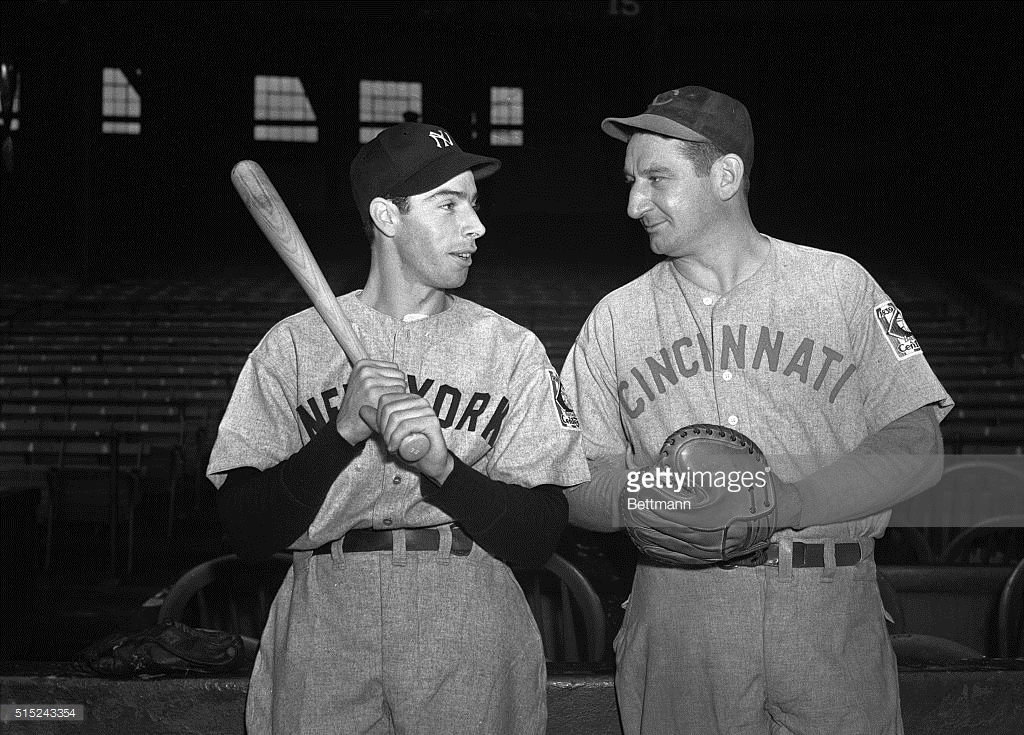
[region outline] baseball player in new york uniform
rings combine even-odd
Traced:
[[[620,497],[641,470],[652,469],[665,438],[679,427],[702,422],[730,427],[752,438],[764,452],[777,479],[778,524],[769,549],[734,562],[690,569],[640,561],[616,646],[616,692],[626,735],[870,734],[901,734],[897,670],[875,577],[872,542],[885,531],[891,505],[937,482],[942,466],[939,420],[953,407],[892,300],[866,271],[849,257],[761,235],[751,222],[746,200],[754,137],[746,108],[728,96],[696,86],[660,94],[642,115],[603,120],[603,131],[626,144],[624,171],[629,184],[628,215],[645,226],[653,250],[666,258],[639,278],[604,297],[587,319],[565,363],[561,377],[583,427],[592,480],[568,491],[571,523],[598,530],[621,528]]]
[[[361,148],[351,166],[353,192],[371,242],[371,272],[364,289],[339,297],[340,305],[374,359],[349,364],[320,317],[310,308],[275,325],[248,357],[220,427],[207,472],[217,486],[221,517],[239,554],[256,560],[288,547],[294,561],[272,605],[251,679],[246,715],[248,733],[420,733],[543,733],[546,721],[545,658],[536,625],[510,566],[537,567],[547,562],[568,519],[563,489],[589,478],[578,423],[539,340],[532,333],[489,310],[446,292],[463,284],[484,228],[476,213],[476,180],[495,172],[499,161],[463,152],[444,128],[405,122],[388,129]],[[412,465],[394,453],[407,435],[426,434],[431,449]]]

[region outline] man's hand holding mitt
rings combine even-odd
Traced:
[[[799,504],[799,498],[789,498],[793,486],[782,483],[771,471],[762,452],[750,438],[730,428],[708,424],[695,424],[675,431],[664,442],[657,465],[637,474],[637,481],[631,480],[622,496],[620,511],[631,539],[644,554],[657,561],[674,566],[706,566],[738,559],[767,548],[773,534],[780,526],[779,493]]]

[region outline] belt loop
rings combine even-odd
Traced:
[[[344,537],[338,539],[331,544],[331,556],[332,562],[338,565],[344,565],[343,539]]]
[[[404,566],[407,562],[405,529],[395,529],[392,533],[393,548],[392,549],[392,564],[396,566]]]
[[[437,558],[438,562],[445,564],[450,563],[451,559],[451,551],[453,539],[452,534],[452,527],[449,523],[438,527],[439,539]]]
[[[312,550],[298,550],[292,552],[292,568],[296,581],[304,577],[308,578],[312,571],[312,566],[311,561],[314,556]]]
[[[830,583],[834,581],[836,574],[836,564],[835,539],[827,538],[823,542],[823,548],[824,562],[821,577],[821,582],[826,583]]]
[[[860,547],[860,559],[858,563],[862,562],[873,556],[874,546],[874,538],[870,537],[857,537],[857,541]]]
[[[788,537],[783,537],[778,540],[779,548],[779,565],[778,580],[785,582],[791,582],[793,579],[793,569],[792,565],[793,549],[793,540]]]

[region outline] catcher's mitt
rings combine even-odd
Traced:
[[[753,441],[738,431],[717,425],[697,424],[678,429],[665,440],[653,478],[631,484],[622,495],[622,513],[630,538],[644,554],[657,561],[676,566],[704,566],[734,560],[766,548],[776,528],[776,497],[773,476],[761,451]]]

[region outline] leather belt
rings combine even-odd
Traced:
[[[825,544],[810,544],[794,541],[792,555],[792,568],[821,568],[825,567],[824,552]],[[854,566],[861,560],[860,543],[835,543],[835,562],[837,567]],[[769,566],[779,566],[779,547],[778,543],[771,543],[768,549],[768,554],[765,564]]]
[[[394,532],[390,530],[354,529],[345,534],[342,540],[342,550],[347,553],[356,552],[391,551],[394,544]],[[405,536],[405,548],[409,551],[437,551],[440,546],[440,531],[436,528],[403,528]],[[467,556],[473,548],[473,541],[457,526],[451,525],[452,539],[451,554],[457,556]],[[332,541],[313,550],[312,555],[331,554]]]
[[[793,541],[792,568],[824,568],[824,544]],[[723,568],[733,568],[739,566],[779,566],[779,544],[773,542],[767,548],[753,554],[718,565]],[[860,561],[861,557],[860,543],[835,543],[835,550],[836,567],[854,566]]]

